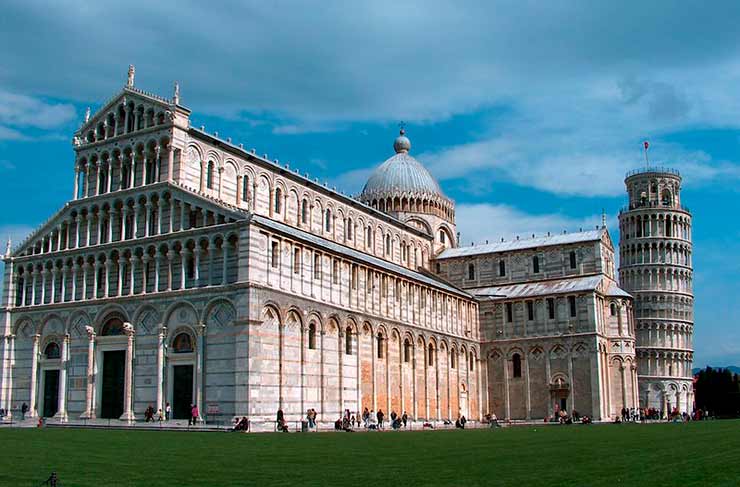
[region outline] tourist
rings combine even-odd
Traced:
[[[379,409],[377,413],[378,428],[383,429],[383,425],[384,415],[383,411]]]
[[[376,414],[373,409],[368,413],[367,424],[367,428],[370,429],[377,429],[376,426]]]
[[[370,414],[368,408],[364,408],[363,415],[362,413],[362,417],[364,424],[365,428],[369,427],[368,426]]]
[[[166,402],[165,411],[165,418],[168,422],[170,420],[171,408],[170,403],[168,402]]]
[[[24,401],[21,407],[21,420],[25,420],[25,416],[28,411],[28,406]]]
[[[153,407],[150,403],[149,405],[145,411],[145,422],[149,423],[147,422],[153,421],[154,411]]]
[[[393,423],[397,417],[397,412],[396,414],[395,410],[392,410],[391,415],[390,413],[391,422]]]
[[[163,409],[158,409],[157,415],[157,419],[160,424],[164,419],[164,416],[162,410]]]
[[[199,411],[197,405],[193,404],[191,408],[191,419],[192,425],[196,425],[197,422],[199,417]]]
[[[361,424],[361,418],[359,412],[358,413],[356,416],[356,422],[357,428],[360,428]]]
[[[408,414],[404,411],[402,415],[401,420],[403,424],[404,429],[407,428]]]
[[[306,420],[309,428],[312,428],[313,426],[311,414],[311,410],[310,407],[307,411],[306,416]]]
[[[244,432],[248,431],[249,427],[249,423],[248,418],[245,416],[240,419],[239,421],[239,417],[235,418],[235,425],[233,429],[233,431],[244,431]]]

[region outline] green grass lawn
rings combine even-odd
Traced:
[[[614,486],[619,485],[681,486],[694,485],[740,485],[740,421],[719,421],[683,424],[563,426],[523,427],[493,430],[438,431],[366,433],[255,434],[65,429],[0,429],[0,486],[37,486],[55,469],[63,486],[220,486],[243,485],[275,486],[282,485],[400,485],[404,487],[442,485],[478,486],[483,485],[551,486],[560,485]]]

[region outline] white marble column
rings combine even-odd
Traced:
[[[133,408],[133,372],[134,338],[135,330],[131,323],[127,322],[123,325],[124,332],[127,337],[127,344],[125,358],[124,394],[124,411],[119,420],[133,422],[135,418]]]
[[[73,200],[77,200],[79,196],[79,176],[80,170],[78,165],[75,165],[74,172],[75,176],[74,183],[74,191]]]
[[[85,410],[81,416],[84,419],[94,419],[96,415],[93,400],[93,391],[95,376],[94,369],[95,347],[95,342],[96,334],[93,327],[89,326],[86,326],[86,330],[88,337],[87,377],[86,390],[86,403]]]
[[[66,407],[67,403],[67,368],[69,355],[70,339],[70,335],[66,333],[62,341],[61,354],[61,360],[59,380],[59,392],[57,412],[54,417],[55,418],[62,422],[66,422],[68,419]]]
[[[174,167],[174,147],[171,143],[166,146],[168,153],[168,181],[173,182],[174,180],[174,173],[173,175]]]
[[[157,405],[155,409],[164,411],[165,408],[164,403],[164,362],[165,358],[164,354],[165,342],[167,334],[167,329],[163,324],[160,328],[158,336],[157,363]]]
[[[206,324],[200,323],[196,330],[197,334],[196,355],[196,403],[200,415],[197,420],[202,423],[202,418],[204,407],[203,401],[204,385],[204,365],[205,355],[204,344],[205,340],[204,337],[206,330]]]
[[[29,417],[33,418],[37,417],[37,386],[38,364],[39,344],[40,334],[35,334],[32,338],[32,360],[30,384],[31,388],[30,392],[29,411]]]

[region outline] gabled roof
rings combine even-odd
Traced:
[[[548,236],[486,244],[465,247],[449,248],[443,251],[440,255],[436,257],[436,260],[487,254],[534,248],[580,243],[600,240],[606,235],[608,239],[608,233],[607,229],[603,227],[599,229],[566,234],[560,234]]]
[[[175,104],[174,101],[140,89],[132,86],[125,86],[99,108],[95,113],[91,115],[88,121],[82,124],[76,133],[83,133],[89,128],[95,126],[110,110],[114,106],[119,103],[123,97],[131,97],[143,99],[149,102],[164,108],[178,108],[190,114],[190,110],[178,104]]]
[[[632,297],[622,290],[612,281],[601,274],[595,275],[516,284],[469,289],[472,294],[480,299],[505,300],[534,297],[548,295],[595,291],[599,292],[606,296]]]
[[[420,272],[411,270],[399,265],[356,250],[318,236],[253,213],[249,221],[300,241],[307,242],[341,255],[346,255],[350,258],[364,263],[372,267],[386,269],[391,272],[431,286],[468,299],[473,299],[470,294],[451,285]]]

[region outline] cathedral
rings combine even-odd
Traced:
[[[169,99],[136,88],[132,66],[125,87],[93,114],[88,113],[73,139],[75,157],[73,197],[22,243],[6,251],[1,317],[0,407],[15,416],[24,402],[31,416],[62,422],[102,419],[130,422],[170,404],[174,418],[187,418],[194,403],[203,422],[228,422],[235,416],[248,416],[257,427],[271,428],[278,408],[289,421],[302,419],[309,408],[317,410],[319,423],[333,423],[345,410],[407,413],[411,421],[482,420],[488,413],[510,420],[542,420],[565,410],[607,421],[630,407],[692,408],[691,363],[690,215],[678,203],[679,176],[644,171],[627,179],[631,205],[620,216],[619,281],[614,245],[605,223],[595,229],[460,247],[455,222],[455,205],[425,167],[411,155],[411,143],[402,130],[388,159],[377,167],[358,196],[349,196],[235,142],[192,126],[177,86]]]

